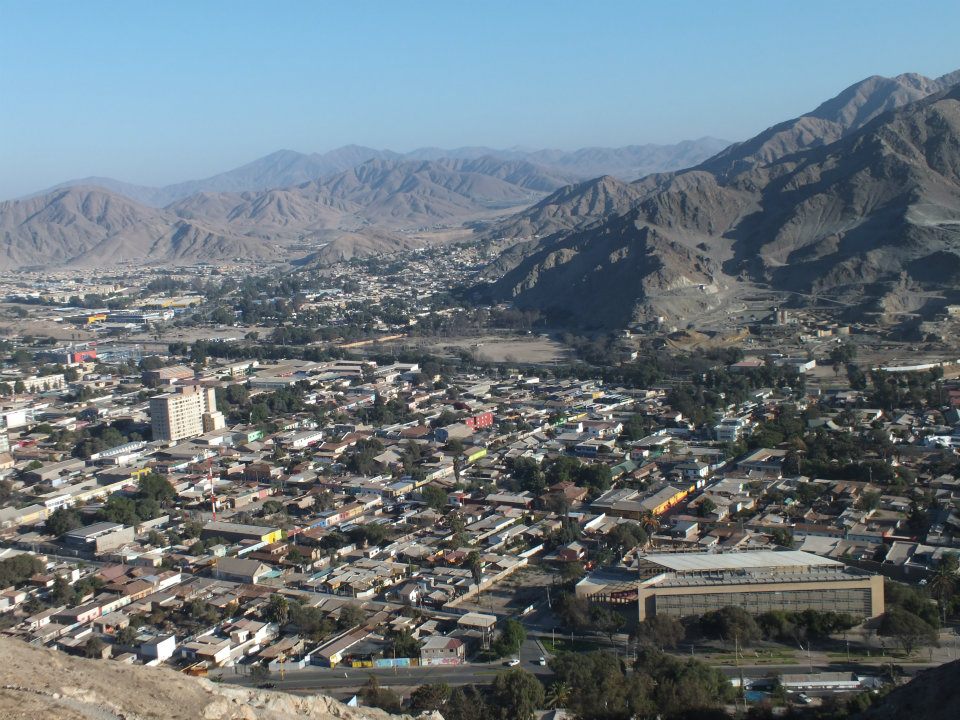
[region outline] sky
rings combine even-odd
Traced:
[[[777,122],[801,114],[865,76],[917,72],[933,77],[960,68],[960,1],[884,0],[777,1],[525,0],[293,1],[147,0],[0,0],[0,199],[20,196],[75,177],[102,176],[155,186],[213,175],[282,148],[318,153],[351,143],[403,151],[425,146],[576,147],[674,142],[708,136],[740,141]]]

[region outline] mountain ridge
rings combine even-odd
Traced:
[[[158,187],[134,184],[105,177],[89,177],[66,181],[16,199],[24,199],[72,186],[99,186],[153,207],[164,207],[199,192],[246,192],[293,186],[341,173],[371,160],[474,160],[486,156],[506,161],[525,160],[583,180],[594,175],[625,173],[631,179],[656,171],[685,167],[710,157],[730,142],[706,136],[673,144],[630,145],[619,148],[590,147],[567,151],[549,149],[541,150],[499,149],[480,146],[448,149],[425,147],[402,153],[349,144],[324,153],[303,153],[286,149],[279,150],[233,169],[201,179],[175,183]]]
[[[833,143],[811,147],[767,163],[758,162],[733,175],[710,172],[703,166],[667,176],[647,190],[628,211],[571,231],[562,231],[525,246],[523,254],[489,290],[493,300],[511,300],[520,307],[540,309],[576,323],[611,327],[665,317],[675,322],[689,322],[722,305],[743,280],[794,293],[834,293],[839,300],[864,313],[903,283],[930,283],[951,289],[960,275],[960,84],[879,115]],[[920,301],[907,298],[908,310],[921,310]],[[583,287],[590,301],[569,289]]]

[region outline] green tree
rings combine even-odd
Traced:
[[[435,711],[442,712],[451,695],[451,688],[445,683],[421,685],[412,692],[410,698],[410,710],[415,713],[430,712]]]
[[[358,605],[348,604],[341,607],[338,617],[337,623],[339,628],[343,629],[347,629],[355,627],[363,623],[366,619],[365,613]]]
[[[270,596],[265,612],[266,618],[282,627],[286,624],[289,618],[289,601],[283,596],[275,593]]]
[[[84,645],[84,655],[88,658],[101,658],[105,645],[103,641],[97,636],[91,636]]]
[[[700,617],[700,627],[704,633],[731,642],[737,642],[741,645],[750,645],[760,637],[760,629],[753,616],[741,608],[733,606],[728,606],[715,611],[711,611]]]
[[[686,631],[682,623],[676,618],[666,615],[655,615],[647,618],[638,625],[636,632],[637,638],[643,642],[650,643],[659,649],[674,648],[685,638]]]
[[[45,530],[50,534],[58,537],[69,531],[79,528],[82,524],[78,513],[74,509],[60,508],[51,513],[45,522]]]
[[[898,607],[892,607],[885,612],[878,629],[880,635],[893,638],[909,656],[917,647],[937,644],[937,632],[935,628],[918,616],[908,611]]]
[[[447,506],[448,498],[448,494],[442,489],[433,485],[427,485],[421,489],[421,495],[428,506],[436,510],[440,510]]]
[[[552,709],[562,709],[566,708],[571,698],[571,689],[569,685],[562,681],[556,681],[550,685],[547,690],[545,699],[547,706]]]
[[[957,555],[953,553],[943,555],[929,580],[928,588],[935,599],[936,598],[942,614],[942,622],[946,622],[947,609],[954,595],[960,575],[958,575],[958,564]]]
[[[447,720],[490,720],[494,711],[489,707],[483,694],[477,687],[471,684],[453,689],[447,703],[442,712],[443,717]]]
[[[493,705],[496,709],[501,720],[528,720],[534,716],[535,711],[543,707],[545,700],[544,688],[540,682],[533,674],[519,668],[516,668],[498,673],[493,685],[491,693]]]
[[[399,695],[390,689],[381,687],[376,677],[371,673],[366,684],[361,688],[360,695],[363,702],[366,706],[379,708],[389,712],[397,713],[401,707],[401,699]]]
[[[517,654],[526,638],[526,632],[522,625],[517,621],[513,619],[507,619],[493,645],[493,649],[498,657],[506,657]]]
[[[420,643],[407,628],[397,631],[392,631],[388,634],[387,639],[390,644],[394,657],[399,658],[415,658],[419,657]]]
[[[157,502],[162,505],[166,505],[176,497],[176,491],[167,479],[160,475],[155,473],[149,473],[141,478],[138,484],[139,495],[143,498],[148,498]]]

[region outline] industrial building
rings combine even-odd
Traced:
[[[847,566],[838,561],[799,551],[762,550],[724,553],[692,552],[662,553],[639,556],[636,567],[605,569],[592,573],[577,584],[576,594],[593,602],[616,604],[637,603],[639,621],[658,614],[680,617],[696,616],[728,606],[736,606],[756,615],[770,610],[799,611],[807,609],[845,613],[859,619],[874,618],[884,613],[883,577]]]
[[[256,543],[268,543],[277,542],[282,539],[282,530],[274,527],[249,525],[219,521],[212,521],[205,524],[201,534],[201,539],[222,538],[230,542],[239,542],[248,541]]]

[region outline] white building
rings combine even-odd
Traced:
[[[224,416],[216,409],[215,388],[192,385],[176,388],[175,392],[156,396],[150,399],[150,415],[154,440],[173,442],[198,436],[206,432],[210,432],[225,428]]]

